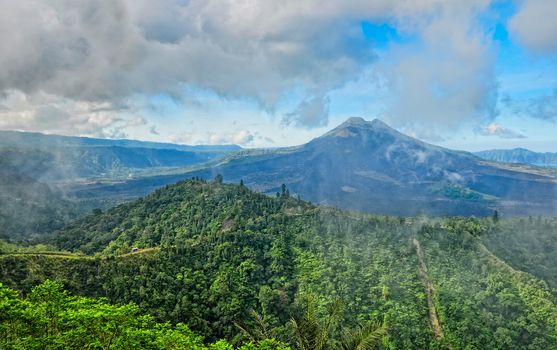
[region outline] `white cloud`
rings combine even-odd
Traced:
[[[529,117],[553,122],[557,121],[557,89],[540,95],[527,98],[517,99],[519,98],[513,98],[506,94],[502,100],[502,103],[509,109],[509,111],[516,115],[524,115]]]
[[[4,98],[4,109],[0,110],[0,129],[28,131],[38,131],[66,135],[78,135],[100,137],[119,138],[126,137],[125,129],[132,127],[137,127],[147,124],[145,118],[135,115],[132,110],[121,111],[123,107],[109,102],[82,102],[65,101],[58,97],[42,93],[29,95],[16,91],[9,91]],[[120,109],[120,113],[113,112]]]
[[[0,90],[18,90],[30,95],[43,91],[75,101],[123,101],[135,94],[167,93],[180,98],[186,86],[212,90],[224,97],[249,97],[266,109],[273,110],[283,94],[292,88],[302,88],[310,95],[323,94],[356,77],[364,66],[372,62],[373,52],[359,31],[359,23],[350,19],[368,18],[384,11],[387,1],[354,1],[344,4],[333,1],[289,1],[282,3],[270,1],[165,0],[161,1],[131,0],[73,1],[69,0],[3,2],[0,17]]]
[[[186,133],[175,134],[171,134],[169,138],[172,143],[181,144],[191,144],[195,143],[194,137],[193,133],[185,132]]]
[[[427,123],[452,126],[469,117],[493,113],[492,98],[496,91],[492,75],[490,47],[474,21],[475,16],[489,5],[489,0],[458,1],[454,0],[394,1],[388,0],[288,0],[284,1],[264,0],[159,0],[54,0],[0,1],[0,91],[21,91],[29,102],[43,95],[51,96],[57,106],[66,105],[58,115],[53,111],[42,113],[44,122],[50,118],[55,125],[59,118],[69,120],[80,106],[91,109],[100,104],[106,107],[107,113],[86,111],[88,125],[97,127],[93,132],[107,133],[108,124],[122,124],[121,117],[107,116],[111,107],[114,115],[122,114],[118,107],[126,104],[137,95],[166,93],[178,99],[189,100],[184,94],[188,87],[209,90],[225,98],[248,98],[269,111],[274,111],[281,98],[291,90],[303,91],[298,107],[287,117],[286,122],[305,128],[324,126],[328,120],[329,93],[356,79],[376,61],[377,54],[361,33],[360,22],[366,20],[388,21],[402,33],[418,37],[422,45],[400,46],[385,57],[393,63],[378,68],[388,79],[395,97],[392,112],[395,119],[405,118]],[[40,118],[36,116],[29,121],[36,126]],[[39,107],[28,107],[36,114]]]
[[[238,130],[231,132],[209,132],[204,134],[198,134],[193,130],[189,132],[184,132],[179,134],[171,135],[170,139],[172,143],[185,144],[219,145],[228,144],[234,144],[242,146],[248,145],[255,140],[255,135],[248,130]]]
[[[317,127],[321,127],[327,125],[328,119],[330,98],[323,96],[314,96],[302,101],[295,111],[287,114],[283,119],[283,124],[288,125],[294,124],[295,126],[309,129]]]
[[[526,136],[522,134],[511,129],[505,127],[497,123],[490,123],[490,124],[475,129],[475,132],[481,135],[486,136],[499,136],[500,138],[511,139],[517,139],[526,138]]]
[[[516,38],[528,48],[538,53],[542,53],[557,52],[557,1],[551,0],[523,0],[522,5],[516,15],[510,21],[508,26],[512,35]]]
[[[557,89],[550,93],[532,98],[527,101],[527,112],[531,117],[536,118],[553,121],[557,121]]]
[[[154,135],[160,135],[160,134],[157,129],[155,125],[153,125],[149,128],[149,132]]]
[[[254,140],[254,135],[250,131],[246,130],[240,130],[235,132],[223,134],[217,133],[209,133],[207,143],[212,145],[229,144],[244,145],[248,144]]]
[[[420,39],[417,43],[398,45],[385,55],[378,71],[385,76],[393,100],[386,119],[395,124],[404,125],[415,130],[420,134],[433,134],[438,131],[455,130],[465,122],[493,119],[496,114],[497,86],[494,70],[494,57],[491,39],[477,20],[479,14],[486,10],[489,1],[441,1],[408,2],[401,9],[401,16],[397,19],[400,30],[420,34]],[[427,16],[412,16],[421,8],[427,8],[431,6]]]

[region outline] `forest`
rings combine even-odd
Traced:
[[[104,211],[98,210],[25,247],[4,242],[0,244],[1,315],[2,340],[7,348],[33,348],[31,344],[67,344],[51,348],[80,348],[71,341],[101,342],[106,336],[106,328],[119,317],[126,320],[114,338],[115,345],[124,334],[135,334],[138,348],[195,348],[188,341],[200,348],[282,349],[287,346],[293,349],[557,349],[557,220],[542,217],[528,218],[442,218],[377,216],[318,206],[290,196],[286,185],[273,197],[256,193],[241,185],[224,184],[219,177],[212,181],[194,179],[168,185],[143,198]],[[76,336],[90,322],[92,328],[89,339]],[[71,300],[52,306],[53,298]],[[106,325],[97,323],[98,319],[108,320]]]
[[[105,299],[70,296],[59,283],[48,280],[33,288],[27,297],[23,298],[15,291],[0,285],[0,309],[2,313],[0,320],[0,345],[2,349],[155,349],[232,350],[233,346],[223,340],[209,344],[203,343],[203,338],[195,334],[184,323],[172,326],[168,323],[157,323],[152,316],[141,314],[139,308],[132,303],[117,306],[108,304]],[[247,343],[235,349],[241,350],[286,350],[287,346],[273,340],[265,340],[255,344]]]

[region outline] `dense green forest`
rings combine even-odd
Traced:
[[[152,349],[233,350],[232,345],[223,340],[210,344],[205,344],[202,337],[194,333],[184,324],[157,323],[152,316],[141,314],[138,306],[132,303],[124,305],[112,305],[103,299],[70,296],[59,283],[48,280],[32,289],[27,297],[23,298],[15,291],[0,285],[0,349],[7,349],[129,349]],[[270,339],[255,343],[247,343],[238,347],[237,350],[286,350],[287,346]]]
[[[553,289],[557,296],[557,219],[547,219],[539,217],[535,218],[530,217],[502,221],[497,225],[487,234],[482,235],[482,240],[487,247],[494,253],[516,269],[527,272],[547,282]]]
[[[557,239],[557,221],[545,219],[519,220],[459,218],[436,219],[387,217],[353,213],[318,206],[290,197],[286,187],[274,198],[252,192],[242,185],[223,184],[218,177],[215,181],[189,180],[163,188],[144,198],[84,218],[49,236],[45,242],[60,250],[45,254],[8,245],[0,246],[0,280],[7,286],[27,294],[37,285],[49,279],[61,282],[72,293],[95,298],[104,297],[111,303],[124,304],[132,302],[159,322],[185,324],[210,342],[223,338],[234,344],[250,339],[257,340],[272,338],[288,343],[295,349],[343,349],[346,334],[371,334],[370,348],[393,349],[557,349],[556,279],[554,246]]]

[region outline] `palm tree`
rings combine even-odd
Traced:
[[[343,306],[340,300],[335,300],[324,316],[316,311],[316,303],[313,298],[308,298],[305,302],[304,311],[300,314],[291,318],[290,323],[291,337],[290,342],[293,348],[299,350],[372,350],[377,348],[383,337],[389,332],[386,324],[369,323],[352,329],[344,328],[340,324]],[[276,337],[275,331],[261,315],[252,309],[251,314],[251,320],[248,324],[236,322],[234,323],[248,340],[255,342]]]
[[[296,348],[302,350],[323,350],[330,349],[330,341],[339,320],[342,308],[340,300],[334,301],[325,317],[321,319],[316,311],[315,304],[311,299],[306,301],[306,311],[302,315],[292,318],[290,322],[293,333],[293,343]]]
[[[276,334],[266,321],[263,316],[254,310],[250,310],[250,314],[252,318],[252,321],[250,325],[244,323],[238,322],[234,322],[235,326],[240,329],[243,335],[252,342],[256,342],[261,341],[267,339],[275,338]]]
[[[386,324],[381,325],[374,323],[368,323],[368,325],[360,326],[354,329],[345,331],[342,336],[341,345],[341,350],[372,350],[377,348],[383,336],[387,334],[388,329]]]
[[[342,303],[338,300],[333,303],[324,317],[320,318],[315,309],[315,305],[310,299],[307,303],[306,312],[300,316],[292,318],[290,322],[293,335],[292,344],[295,349],[304,350],[369,350],[377,348],[383,336],[387,335],[387,324],[380,325],[372,323],[352,329],[341,329],[338,335],[334,332],[341,328],[339,323],[342,310]]]

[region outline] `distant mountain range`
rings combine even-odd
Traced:
[[[145,169],[188,166],[205,162],[242,148],[236,145],[198,146],[191,146],[130,140],[115,140],[75,137],[6,131],[0,131],[0,171],[30,177],[40,181],[73,180],[77,178],[87,178],[134,172],[135,169]]]
[[[530,151],[530,150],[522,148],[516,148],[511,150],[499,149],[478,152],[474,153],[481,158],[488,160],[506,163],[512,163],[527,164],[536,166],[557,168],[557,153],[543,152],[544,153]]]
[[[99,179],[110,181],[133,178],[146,173],[160,174],[176,168],[182,168],[210,161],[241,148],[235,145],[199,146],[191,146],[130,140],[113,140],[8,131],[0,131],[0,237],[25,237],[50,231],[61,227],[69,221],[90,211],[94,208],[106,208],[131,198],[137,197],[138,193],[131,193],[129,197],[96,192],[92,193],[86,192],[76,197],[71,191],[74,185],[81,183],[94,183]]]
[[[107,146],[115,146],[129,148],[168,149],[193,152],[218,152],[222,153],[239,150],[241,147],[234,145],[185,145],[170,143],[164,143],[145,141],[122,139],[104,139],[84,137],[54,135],[31,132],[7,131],[0,131],[0,147],[22,147],[33,148],[56,147],[84,147]]]
[[[506,215],[557,214],[557,180],[550,172],[522,166],[516,166],[486,161],[468,152],[455,151],[428,144],[398,132],[379,120],[369,122],[359,118],[351,118],[333,130],[301,146],[272,149],[243,150],[231,153],[223,157],[179,174],[149,177],[121,183],[97,183],[78,190],[82,195],[89,193],[125,193],[129,196],[146,194],[156,188],[189,177],[211,178],[218,174],[223,174],[225,181],[236,182],[243,180],[246,185],[260,192],[271,194],[279,191],[282,182],[288,186],[290,193],[317,203],[348,209],[385,214],[408,215],[426,214],[433,215],[490,215],[495,209]]]

